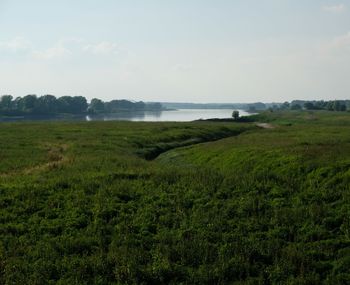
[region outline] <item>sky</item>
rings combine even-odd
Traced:
[[[15,97],[29,94],[62,96],[67,95],[80,95],[91,99],[96,97],[104,100],[121,99],[169,102],[211,102],[215,103],[252,102],[282,102],[296,99],[319,100],[350,99],[350,0],[196,0],[0,0],[0,94],[10,94]]]

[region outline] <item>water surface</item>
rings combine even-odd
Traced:
[[[109,121],[118,120],[154,122],[163,121],[176,121],[181,122],[192,121],[202,119],[221,118],[219,119],[227,118],[231,118],[233,110],[231,109],[181,109],[177,110],[170,111],[152,112],[134,112],[118,114],[111,114],[96,116],[88,116],[85,118],[89,121]],[[251,115],[245,111],[239,110],[241,116],[246,116]]]
[[[233,110],[231,109],[180,109],[178,110],[153,112],[149,111],[145,112],[124,112],[112,114],[94,115],[75,115],[37,116],[8,117],[0,117],[0,122],[32,121],[132,121],[155,122],[167,121],[184,122],[202,119],[208,119],[217,118],[221,119],[226,118],[231,118]],[[249,113],[239,110],[241,116],[246,116],[250,115]]]

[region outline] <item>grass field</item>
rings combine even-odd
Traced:
[[[175,123],[77,122],[6,123],[0,125],[0,284],[350,284],[350,112],[294,112],[290,111],[256,114],[254,121],[272,124],[272,129],[258,128],[255,123],[209,122]]]

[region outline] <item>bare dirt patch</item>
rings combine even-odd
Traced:
[[[271,125],[273,124],[265,123],[257,123],[256,126],[257,126],[264,129],[275,129],[275,126]]]

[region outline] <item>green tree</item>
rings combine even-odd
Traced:
[[[9,95],[3,95],[0,99],[0,109],[3,110],[10,110],[12,106],[12,104],[13,96]]]
[[[315,108],[314,104],[311,102],[307,102],[304,104],[304,108],[308,110],[314,110]]]
[[[87,111],[88,105],[86,98],[82,96],[74,96],[73,99],[73,113],[79,114],[84,113]]]
[[[291,110],[301,110],[302,108],[299,104],[295,104],[291,106]]]
[[[35,108],[37,104],[37,101],[38,99],[36,95],[25,95],[21,100],[21,107],[23,108],[22,111],[24,111],[28,113],[32,113]]]
[[[232,117],[235,119],[233,120],[238,120],[239,116],[239,111],[238,110],[234,110],[232,114]]]
[[[89,108],[89,112],[96,113],[101,113],[105,112],[105,105],[103,101],[99,99],[95,98],[93,98],[90,103]]]
[[[280,109],[284,110],[288,110],[290,107],[290,103],[288,102],[284,102],[280,107]]]
[[[81,96],[77,96],[73,97],[71,96],[64,96],[59,98],[58,99],[58,108],[60,113],[80,114],[85,113],[87,110],[88,106],[86,98]]]
[[[58,105],[56,97],[52,95],[45,95],[40,97],[39,97],[37,101],[36,111],[37,113],[52,114],[56,113],[58,110]]]
[[[339,110],[340,111],[346,111],[346,105],[345,104],[341,104]]]

